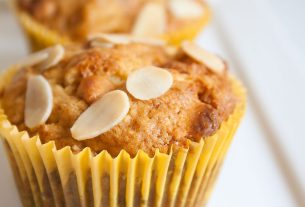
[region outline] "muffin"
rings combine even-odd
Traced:
[[[222,59],[190,42],[184,42],[179,48],[161,44],[158,40],[133,38],[125,36],[100,35],[84,44],[66,46],[56,45],[33,54],[18,63],[2,75],[1,88],[0,134],[3,138],[24,206],[192,206],[203,205],[208,197],[233,136],[243,114],[245,105],[244,89],[238,81],[228,74],[227,66]]]
[[[89,36],[96,33],[125,34],[148,37],[158,37],[172,44],[179,44],[182,40],[189,39],[193,39],[200,31],[203,26],[207,24],[210,14],[208,7],[202,0],[189,0],[187,1],[175,0],[89,0],[73,1],[75,0],[14,0],[14,8],[22,26],[29,40],[33,50],[41,49],[57,43],[78,42],[84,41]]]

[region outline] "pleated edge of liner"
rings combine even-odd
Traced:
[[[17,17],[19,22],[25,31],[28,36],[29,33],[35,36],[39,36],[42,40],[41,35],[45,39],[49,39],[46,41],[53,41],[54,44],[59,43],[66,44],[74,42],[66,35],[58,33],[56,30],[48,28],[37,21],[32,17],[26,11],[22,11],[18,8],[16,0],[11,0],[10,6],[14,12]],[[169,32],[156,37],[156,38],[160,38],[173,45],[178,45],[184,38],[182,37],[186,36],[196,34],[200,32],[210,21],[212,14],[211,10],[207,3],[203,1],[203,6],[205,11],[201,18],[193,24],[189,24],[185,26],[174,31]],[[185,39],[190,39],[186,37]]]
[[[50,141],[46,143],[42,144],[40,140],[39,135],[35,135],[30,137],[27,131],[19,131],[16,125],[11,124],[6,115],[2,107],[2,101],[0,97],[0,135],[6,139],[9,139],[17,136],[24,140],[29,140],[37,139],[36,144],[37,148],[43,148],[46,146],[51,144],[53,153],[57,152],[58,153],[68,150],[71,155],[76,157],[80,155],[85,153],[89,153],[90,158],[96,158],[104,155],[114,161],[120,158],[124,154],[128,154],[128,159],[135,160],[142,155],[148,159],[154,159],[157,157],[165,157],[170,158],[173,154],[173,152],[182,152],[187,153],[191,148],[195,148],[204,145],[204,140],[210,138],[217,136],[222,133],[220,132],[227,129],[225,127],[230,125],[232,121],[240,120],[243,116],[245,112],[246,100],[246,91],[241,82],[237,80],[231,76],[230,78],[234,92],[240,99],[240,101],[226,121],[222,122],[222,123],[218,130],[212,136],[201,138],[199,142],[196,142],[188,139],[189,148],[183,148],[179,147],[176,149],[174,149],[174,145],[171,146],[169,153],[164,153],[159,151],[159,149],[156,150],[153,156],[149,156],[147,153],[140,149],[133,158],[126,150],[122,149],[117,156],[112,156],[106,149],[96,154],[92,154],[90,147],[85,147],[79,152],[75,153],[71,150],[71,146],[67,146],[63,148],[59,149],[56,148],[55,141]],[[3,90],[4,85],[9,82],[15,73],[19,66],[13,66],[0,74],[0,90]],[[11,133],[7,133],[12,137],[4,136],[2,135],[5,130]]]

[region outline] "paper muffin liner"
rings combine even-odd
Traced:
[[[12,7],[14,11],[27,38],[30,47],[32,51],[36,51],[58,43],[62,44],[69,43],[73,42],[69,37],[59,33],[55,30],[53,30],[38,22],[27,13],[18,9],[16,4],[15,0],[12,0]],[[193,40],[203,28],[207,25],[209,21],[211,16],[211,12],[209,8],[206,3],[204,5],[205,11],[204,15],[198,20],[180,29],[168,33],[160,36],[159,38],[164,39],[167,43],[175,45],[179,45],[183,40]]]
[[[117,157],[113,157],[105,150],[96,155],[91,152],[90,148],[86,148],[78,153],[73,153],[70,147],[60,149],[56,148],[54,141],[42,144],[38,136],[30,137],[26,131],[18,131],[17,127],[11,124],[2,109],[0,109],[0,132],[13,172],[23,205],[28,206],[109,206],[113,207],[120,206],[163,206],[167,207],[176,206],[202,206],[207,201],[226,153],[245,110],[245,93],[241,84],[232,78],[234,89],[241,101],[227,121],[223,122],[218,131],[212,136],[202,139],[198,142],[189,141],[189,149],[172,147],[169,154],[156,151],[153,157],[140,150],[135,157],[131,157],[126,151],[122,150]],[[1,76],[0,89],[10,80],[14,73],[12,69]]]

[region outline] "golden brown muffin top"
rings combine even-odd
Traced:
[[[160,35],[169,32],[175,31],[189,24],[200,20],[205,14],[205,8],[202,0],[188,0],[188,1],[174,0],[88,0],[18,0],[18,4],[20,9],[27,12],[39,22],[44,24],[75,40],[84,40],[88,35],[101,32],[106,33],[131,33],[134,35],[140,35],[147,36],[147,33],[151,33],[150,36]],[[136,28],[138,23],[141,27],[149,24],[148,28],[142,28],[147,32],[139,31],[142,29]]]
[[[233,111],[238,99],[232,90],[231,82],[226,69],[219,71],[214,70],[215,64],[206,60],[202,62],[186,53],[187,49],[173,48],[163,46],[139,43],[130,43],[126,44],[117,44],[94,46],[87,45],[64,47],[64,53],[56,56],[51,56],[51,61],[38,62],[37,53],[31,56],[32,60],[19,69],[14,77],[4,90],[2,97],[2,105],[9,120],[21,130],[26,130],[32,135],[39,133],[42,144],[54,140],[58,149],[67,146],[71,146],[73,151],[77,152],[86,147],[90,147],[93,152],[97,153],[103,150],[108,150],[110,154],[116,155],[123,149],[132,155],[136,154],[140,149],[152,156],[157,148],[162,152],[168,153],[172,145],[183,147],[188,147],[188,140],[196,141],[214,134]],[[82,113],[106,94],[115,90],[120,90],[127,94],[130,106],[126,115],[121,121],[107,131],[89,139],[77,140],[71,134],[71,128]],[[126,87],[126,81],[134,71],[149,66],[155,66],[167,71],[174,79],[169,89],[157,97],[146,100],[141,100],[135,97]],[[44,123],[28,128],[25,123],[26,94],[29,89],[29,78],[39,74],[43,76],[50,87],[53,97],[51,113]],[[213,54],[202,51],[203,58]],[[158,87],[158,81],[151,86]],[[194,46],[190,43],[185,43],[186,46]],[[51,51],[49,48],[43,51]]]

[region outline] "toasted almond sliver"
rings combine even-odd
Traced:
[[[23,60],[19,61],[18,65],[24,66],[24,67],[36,65],[42,70],[48,69],[50,67],[56,64],[63,58],[64,54],[64,49],[62,45],[56,45],[51,47],[50,47],[32,54],[31,54],[25,58]]]
[[[166,45],[166,42],[164,40],[156,38],[150,37],[140,37],[132,36],[131,38],[131,42],[136,43],[141,43],[151,45],[162,46]]]
[[[216,72],[220,73],[224,72],[225,68],[225,64],[224,63],[220,58],[213,54],[205,50],[190,42],[186,41],[182,43],[182,48],[185,53],[192,58],[197,61],[203,64],[210,69]]]
[[[39,63],[40,63],[47,59],[49,55],[48,54],[47,50],[44,50],[31,54],[23,59],[16,64],[24,67],[26,67],[36,65]]]
[[[42,76],[40,75],[37,75],[29,77],[27,85],[26,97],[25,110],[25,125],[30,128],[33,128],[38,126],[46,122],[51,113],[53,105],[53,99],[52,90],[50,85],[46,79]]]
[[[63,57],[64,57],[65,51],[63,46],[59,44],[56,45],[45,49],[46,50],[48,54],[48,58],[43,61],[39,66],[39,67],[41,70],[45,70],[55,65],[59,62],[60,62]]]
[[[92,35],[88,38],[91,43],[92,47],[97,47],[108,48],[113,46],[113,44],[123,44],[136,43],[140,43],[152,45],[162,46],[166,44],[164,40],[156,38],[150,37],[134,36],[122,34],[112,34],[98,33],[93,35]]]
[[[91,47],[107,48],[112,48],[114,45],[115,44],[107,42],[103,42],[96,40],[92,40],[90,43]]]
[[[164,6],[162,4],[154,2],[150,2],[145,5],[140,12],[134,25],[132,30],[132,34],[136,36],[156,36],[164,33],[166,28],[166,14]]]
[[[98,41],[104,43],[122,44],[129,44],[131,41],[130,36],[125,34],[112,34],[102,33],[99,33],[91,35],[88,37],[89,41]]]
[[[169,90],[173,83],[173,78],[170,72],[164,69],[152,66],[146,66],[148,67],[141,68],[131,73],[128,77],[126,82],[126,86],[129,93],[133,95],[136,98],[142,100],[147,100],[159,97],[165,93]]]
[[[115,90],[106,94],[101,98],[95,102],[81,114],[72,127],[71,132],[74,139],[79,140],[84,140],[93,138],[109,130],[116,125],[122,121],[127,114],[129,110],[130,106],[129,99],[127,95],[124,91],[119,90]]]
[[[175,17],[184,19],[193,18],[197,18],[202,16],[204,12],[204,10],[202,6],[197,2],[192,0],[185,1],[181,0],[170,0],[169,3],[169,8],[171,12]]]

